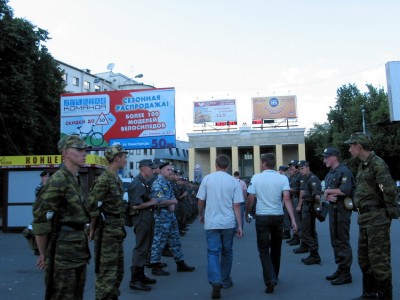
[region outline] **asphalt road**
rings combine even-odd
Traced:
[[[362,287],[361,280],[361,274],[357,261],[357,248],[358,226],[356,222],[356,214],[353,214],[351,229],[351,241],[353,248],[354,263],[352,267],[353,283],[341,286],[332,286],[324,277],[336,270],[332,250],[329,239],[328,222],[318,223],[317,227],[320,244],[320,254],[323,262],[319,265],[305,266],[300,260],[305,254],[293,254],[292,247],[283,242],[281,268],[279,283],[273,294],[265,294],[256,242],[254,223],[245,224],[245,234],[243,238],[234,240],[234,259],[232,273],[234,284],[232,288],[222,290],[222,298],[231,300],[260,299],[278,299],[282,300],[311,299],[351,299],[360,295]],[[156,277],[157,281],[151,292],[133,291],[129,289],[130,266],[132,251],[134,243],[132,229],[127,227],[128,235],[125,244],[125,276],[121,288],[120,300],[131,299],[173,300],[188,299],[211,299],[211,288],[207,281],[206,272],[207,268],[205,235],[202,225],[196,220],[191,226],[186,236],[181,238],[185,261],[190,265],[196,266],[196,270],[191,273],[177,273],[173,259],[164,257],[163,261],[168,264],[166,270],[171,272],[171,276]],[[35,268],[36,258],[30,250],[24,237],[20,234],[0,232],[0,299],[9,300],[44,299],[44,273]],[[400,271],[399,267],[400,259],[400,220],[394,220],[392,224],[391,236],[392,246],[392,260],[394,295],[393,299],[400,299]],[[94,285],[95,280],[93,259],[88,269],[84,299],[95,299]],[[146,274],[151,274],[148,268]]]

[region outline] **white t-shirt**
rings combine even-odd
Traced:
[[[264,170],[262,173],[254,175],[251,180],[251,182],[247,190],[248,193],[256,196],[257,200],[256,211],[256,215],[283,215],[282,196],[282,192],[290,190],[289,182],[287,176],[280,174],[273,170]]]
[[[243,193],[238,180],[225,172],[221,171],[217,171],[204,177],[202,181],[197,194],[197,198],[207,201],[206,202],[204,225],[205,230],[215,229],[225,229],[234,228],[236,225],[236,220],[233,208],[233,203],[239,203],[244,201],[243,197]]]

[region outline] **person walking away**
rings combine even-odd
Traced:
[[[349,151],[353,158],[357,158],[361,160],[358,169],[356,180],[357,187],[355,193],[354,200],[354,204],[359,213],[358,218],[359,231],[358,248],[358,262],[362,272],[363,278],[363,292],[361,296],[355,299],[383,299],[388,300],[392,299],[392,283],[391,250],[390,233],[391,221],[393,217],[398,217],[397,208],[396,204],[398,199],[397,188],[390,174],[389,168],[383,159],[378,156],[371,149],[372,144],[370,136],[366,134],[357,132],[352,134],[350,138],[344,143],[349,145]]]
[[[255,197],[257,198],[255,222],[257,238],[257,245],[260,259],[263,270],[263,278],[266,288],[265,293],[273,293],[274,289],[278,282],[280,266],[283,226],[283,219],[282,194],[284,203],[288,211],[291,221],[292,230],[296,233],[297,227],[294,216],[294,211],[290,196],[290,188],[287,176],[279,174],[274,170],[276,163],[276,159],[274,153],[266,153],[261,156],[261,168],[262,172],[253,176],[247,191],[249,195],[246,212],[246,222],[250,221],[248,215],[253,205]]]
[[[228,288],[232,286],[231,272],[233,257],[233,240],[236,232],[238,237],[242,237],[242,212],[241,203],[244,201],[243,196],[243,191],[239,181],[227,173],[231,161],[227,155],[222,154],[217,156],[215,163],[217,171],[204,177],[201,183],[197,194],[198,202],[198,210],[200,222],[204,224],[204,228],[206,232],[207,248],[207,275],[209,283],[212,285],[212,298],[216,299],[221,297],[221,288]]]
[[[243,232],[244,220],[245,220],[244,215],[246,210],[247,192],[247,185],[240,177],[240,173],[237,171],[235,171],[233,175],[234,178],[239,181],[240,187],[242,191],[244,200],[241,204],[241,214],[242,226],[242,230]]]
[[[128,200],[132,210],[132,216],[135,238],[136,241],[132,256],[131,275],[129,286],[132,290],[151,291],[152,287],[147,284],[155,284],[156,280],[146,276],[144,272],[144,268],[151,251],[151,245],[153,237],[154,227],[154,211],[157,203],[155,199],[151,199],[151,184],[150,180],[153,176],[153,169],[159,168],[149,159],[144,159],[139,162],[139,167],[140,173],[133,180],[128,189]]]
[[[33,229],[40,254],[37,263],[37,267],[42,270],[46,269],[46,294],[45,299],[55,299],[78,300],[83,299],[84,288],[86,279],[87,264],[90,258],[87,235],[85,231],[86,224],[90,223],[90,217],[85,207],[86,198],[79,174],[79,168],[85,164],[87,144],[77,135],[66,135],[57,144],[58,149],[62,156],[63,162],[58,171],[52,175],[38,196],[33,209]]]

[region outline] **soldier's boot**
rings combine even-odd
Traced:
[[[361,296],[357,298],[352,299],[355,300],[359,300],[374,299],[378,299],[377,292],[378,294],[378,292],[375,280],[373,276],[366,273],[363,273],[363,292]]]
[[[350,268],[344,268],[346,269],[341,269],[339,274],[337,278],[331,281],[331,284],[334,285],[340,285],[352,283],[352,276],[350,273]]]
[[[177,261],[176,263],[177,267],[177,272],[191,272],[195,270],[195,267],[191,267],[186,264],[182,259],[181,261]]]
[[[132,267],[131,268],[131,279],[129,285],[130,289],[144,291],[151,291],[151,287],[146,285],[141,282],[141,275],[142,277],[141,268],[139,267],[134,266]]]
[[[387,280],[377,282],[378,291],[378,295],[377,299],[382,300],[392,300],[393,297],[392,292],[392,286],[391,279],[385,279]]]
[[[333,274],[329,275],[326,276],[326,280],[332,281],[333,280],[337,279],[339,276],[341,272],[340,268],[339,270],[338,268]]]
[[[317,250],[312,250],[314,251],[310,251],[310,256],[304,259],[302,259],[303,263],[306,265],[320,264],[321,262],[321,260]]]
[[[289,246],[299,245],[300,244],[300,240],[298,236],[297,234],[289,244]]]
[[[145,275],[144,271],[144,267],[141,267],[140,269],[141,275],[140,279],[141,283],[146,284],[155,284],[157,282],[156,279],[150,278]]]
[[[170,275],[170,273],[164,270],[163,269],[161,263],[153,263],[152,266],[152,274],[156,276],[166,276]]]
[[[291,235],[289,230],[284,230],[282,237],[282,239],[291,239]]]
[[[294,253],[297,254],[305,253],[309,252],[309,250],[307,246],[303,243],[301,243],[299,247],[294,249],[293,250]]]

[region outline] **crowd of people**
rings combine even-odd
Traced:
[[[320,179],[312,173],[308,161],[294,159],[276,171],[276,156],[272,153],[261,154],[260,173],[253,176],[247,187],[237,172],[229,175],[230,159],[226,154],[218,155],[215,161],[216,172],[206,175],[199,186],[183,179],[179,170],[174,170],[170,162],[145,159],[139,162],[140,174],[134,178],[128,190],[128,204],[123,199],[123,187],[117,172],[125,167],[127,151],[119,145],[108,146],[104,154],[110,166],[94,181],[87,200],[77,171],[85,162],[87,144],[77,136],[69,135],[59,141],[58,148],[63,157],[63,165],[39,189],[33,208],[34,220],[32,224],[39,254],[37,267],[46,271],[46,299],[82,299],[86,276],[86,266],[90,259],[89,242],[93,240],[96,278],[95,291],[97,300],[118,299],[124,272],[124,260],[123,243],[126,236],[126,226],[133,228],[136,243],[132,255],[130,289],[149,292],[157,280],[145,275],[145,266],[150,267],[152,276],[168,276],[169,272],[165,271],[166,264],[161,261],[162,255],[174,257],[177,272],[191,272],[196,269],[185,262],[180,240],[188,229],[188,225],[198,217],[206,232],[207,252],[207,278],[212,288],[211,295],[213,299],[221,298],[221,290],[234,286],[231,276],[234,237],[243,237],[243,222],[255,221],[257,244],[266,293],[273,293],[279,281],[282,241],[297,247],[292,251],[296,254],[310,253],[300,260],[306,265],[321,264],[316,226],[316,220],[323,221],[328,215],[330,238],[337,270],[325,277],[333,286],[352,283],[351,267],[353,259],[350,243],[350,225],[352,212],[357,211],[359,228],[358,247],[358,261],[363,277],[362,295],[355,299],[392,299],[392,282],[390,244],[390,230],[391,220],[398,217],[398,191],[385,162],[372,151],[370,136],[355,132],[347,141],[351,155],[361,161],[356,178],[341,161],[338,149],[326,148],[320,157],[329,170],[322,185]]]

